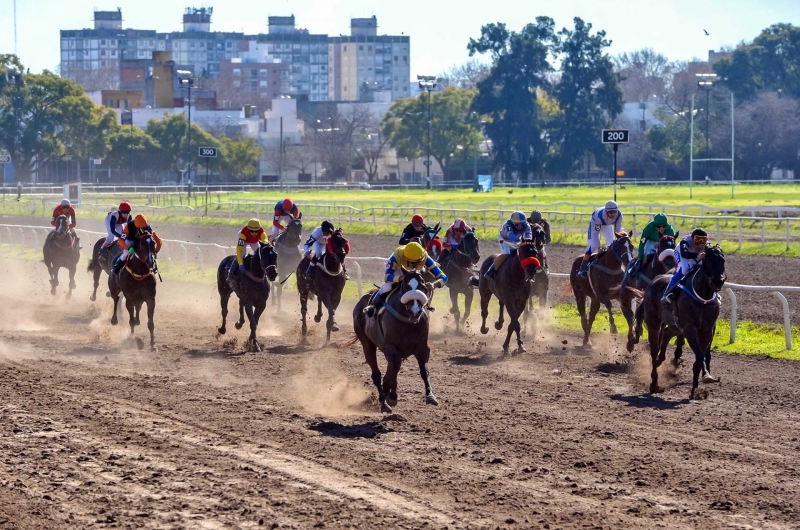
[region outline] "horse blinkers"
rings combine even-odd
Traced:
[[[277,261],[277,255],[272,244],[266,243],[261,243],[259,249],[259,259],[262,268],[270,281],[274,281],[278,278]],[[266,251],[266,258],[262,253]]]

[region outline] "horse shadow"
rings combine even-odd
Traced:
[[[346,438],[350,439],[359,438],[375,438],[382,434],[385,434],[392,431],[380,422],[376,421],[369,421],[364,423],[352,425],[345,425],[332,421],[317,421],[310,425],[308,429],[320,432],[322,436],[327,436],[337,438]]]
[[[311,348],[305,345],[300,344],[296,345],[278,345],[272,346],[265,348],[265,352],[274,354],[283,355],[295,355],[305,353],[311,351]]]
[[[206,350],[196,349],[192,349],[187,352],[188,356],[193,359],[226,359],[238,357],[245,355],[245,351],[218,350],[214,349]]]
[[[467,355],[459,355],[451,357],[448,359],[453,365],[460,366],[488,366],[505,361],[509,356],[501,357],[487,353],[485,353],[479,356]]]
[[[596,369],[598,372],[610,374],[625,374],[629,372],[629,367],[626,363],[612,362],[604,362],[597,365]]]
[[[690,403],[690,399],[683,399],[679,401],[668,400],[656,395],[645,393],[644,394],[630,395],[614,394],[610,395],[611,400],[615,401],[619,401],[624,403],[631,407],[642,409],[669,410],[677,409]]]
[[[113,348],[106,348],[87,346],[83,346],[73,349],[72,351],[65,353],[69,356],[99,356],[118,355],[123,353],[123,347]]]

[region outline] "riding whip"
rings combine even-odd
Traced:
[[[290,277],[296,271],[293,271],[289,273],[289,275],[280,282],[280,285],[283,285]]]

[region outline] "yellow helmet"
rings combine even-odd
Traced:
[[[251,218],[247,223],[247,228],[253,231],[257,231],[261,229],[262,227],[261,223],[260,222],[257,218]]]
[[[144,215],[140,214],[139,214],[135,216],[134,221],[134,226],[139,229],[146,228],[148,224],[147,220]]]
[[[410,262],[418,262],[422,260],[426,253],[422,246],[418,243],[412,242],[404,246],[403,257]]]

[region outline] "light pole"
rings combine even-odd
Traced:
[[[706,158],[709,158],[710,144],[709,140],[710,130],[710,93],[716,81],[716,74],[696,74],[697,82],[699,88],[706,91],[707,101],[705,110],[706,118],[706,149],[705,154]]]
[[[426,159],[425,163],[426,167],[426,175],[427,185],[430,189],[431,184],[430,177],[430,169],[431,163],[430,159],[431,143],[431,98],[432,92],[437,86],[435,76],[421,75],[417,75],[420,90],[427,92],[428,96],[427,101],[427,122]]]
[[[191,91],[195,81],[191,71],[185,70],[176,70],[179,77],[179,83],[182,87],[186,85],[188,96],[188,112],[187,135],[187,152],[186,167],[188,174],[188,178],[191,179],[191,168],[190,159],[192,155],[191,140],[191,105],[192,107]]]

